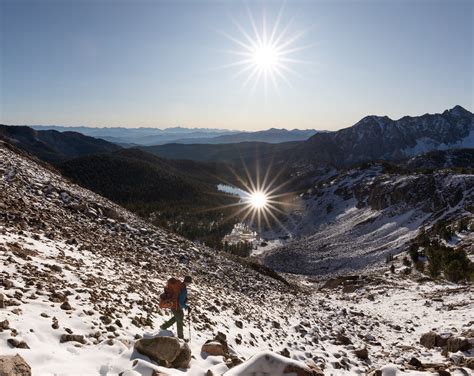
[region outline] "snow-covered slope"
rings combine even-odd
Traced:
[[[19,354],[30,364],[34,375],[141,375],[164,373],[170,375],[219,375],[228,372],[228,367],[221,356],[208,356],[200,351],[202,345],[219,331],[227,335],[228,342],[237,357],[246,362],[240,367],[261,376],[269,364],[261,361],[269,351],[279,352],[294,359],[287,364],[312,363],[314,374],[364,374],[384,366],[386,376],[398,368],[408,371],[415,369],[408,363],[413,356],[421,361],[420,371],[433,372],[437,369],[450,369],[455,374],[469,371],[466,360],[458,362],[442,356],[439,348],[428,350],[419,345],[420,334],[433,329],[458,335],[472,328],[470,313],[474,307],[470,288],[430,282],[420,284],[402,274],[388,274],[385,269],[376,270],[377,276],[360,276],[351,282],[355,288],[348,292],[346,280],[332,281],[324,287],[321,282],[289,277],[290,287],[284,280],[275,278],[265,269],[218,254],[150,225],[105,199],[70,183],[52,170],[5,146],[0,145],[0,355]],[[134,351],[134,343],[137,338],[160,334],[158,328],[167,314],[158,308],[158,297],[167,278],[172,275],[180,277],[190,273],[196,282],[190,289],[190,304],[193,308],[190,346],[194,355],[189,370],[166,369]],[[251,375],[236,368],[227,374]],[[443,298],[433,301],[432,294]]]
[[[407,248],[409,241],[415,237],[423,226],[430,226],[441,219],[465,217],[473,217],[472,209],[474,205],[474,175],[445,171],[424,174],[407,171],[395,172],[385,171],[384,165],[376,163],[368,167],[355,168],[341,173],[320,183],[303,196],[300,207],[284,221],[279,233],[265,234],[271,238],[289,232],[293,239],[285,245],[272,250],[264,256],[265,263],[276,270],[301,274],[332,274],[364,269],[382,261],[390,254],[395,254]],[[472,247],[472,238],[469,243]]]

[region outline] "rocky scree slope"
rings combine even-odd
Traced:
[[[263,256],[265,264],[279,271],[313,275],[335,274],[364,269],[384,261],[389,254],[395,254],[407,249],[409,243],[419,232],[422,227],[430,227],[439,220],[450,221],[465,217],[473,219],[474,207],[474,175],[470,173],[461,173],[454,170],[436,170],[430,173],[416,173],[380,163],[374,163],[367,166],[346,170],[321,180],[303,195],[298,210],[294,210],[283,223],[285,227],[280,229],[282,235],[288,231],[293,238],[283,246],[273,250]],[[457,246],[467,246],[471,249],[474,242],[474,234],[469,232],[459,239]],[[277,232],[267,236],[278,236]]]
[[[216,375],[226,373],[233,365],[221,356],[208,356],[200,351],[202,345],[219,331],[227,335],[227,341],[239,363],[264,350],[277,351],[298,361],[311,363],[313,374],[352,374],[393,372],[392,362],[408,371],[416,369],[424,372],[449,369],[455,374],[468,371],[468,352],[463,352],[461,361],[442,356],[439,348],[425,349],[419,342],[420,335],[434,327],[440,332],[448,331],[454,336],[473,327],[468,321],[472,300],[467,299],[469,290],[429,282],[420,287],[405,277],[387,276],[383,278],[357,277],[350,282],[355,288],[346,290],[347,280],[337,280],[323,286],[317,281],[293,280],[293,287],[218,254],[150,225],[106,199],[70,183],[51,169],[46,168],[22,154],[0,144],[0,341],[3,354],[20,354],[31,365],[34,375],[117,375],[183,374],[184,370],[163,368],[135,352],[133,344],[136,338],[155,336],[166,314],[157,307],[162,286],[170,275],[192,274],[196,283],[190,290],[190,304],[194,307],[191,346],[194,355],[188,375]],[[444,300],[424,305],[419,296],[436,291]],[[408,364],[415,355],[420,362],[416,367]],[[395,305],[401,307],[398,312],[386,308]],[[435,315],[439,320],[435,326],[431,319]],[[374,371],[383,365],[383,371]]]

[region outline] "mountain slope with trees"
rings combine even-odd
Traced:
[[[113,152],[122,148],[112,143],[75,132],[60,132],[53,130],[48,130],[38,131],[26,126],[14,126],[0,125],[0,138],[30,153],[47,162],[56,163],[72,158],[95,154]]]

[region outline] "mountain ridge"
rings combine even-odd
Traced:
[[[316,163],[326,163],[338,166],[346,166],[377,159],[398,160],[416,155],[427,151],[453,148],[474,147],[474,115],[460,106],[456,106],[439,114],[427,114],[415,117],[406,116],[394,121],[386,116],[378,116],[372,115],[364,117],[354,125],[335,132],[314,135],[302,144],[295,147],[292,157],[292,162],[304,161]]]
[[[71,158],[100,153],[104,153],[116,151],[121,149],[121,147],[101,139],[90,137],[77,132],[60,132],[53,130],[38,131],[26,126],[9,126],[0,124],[0,138],[48,162],[59,162]]]

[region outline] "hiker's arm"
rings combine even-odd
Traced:
[[[182,290],[178,298],[179,306],[183,309],[189,310],[189,306],[187,305],[186,304],[187,293],[186,290]]]

